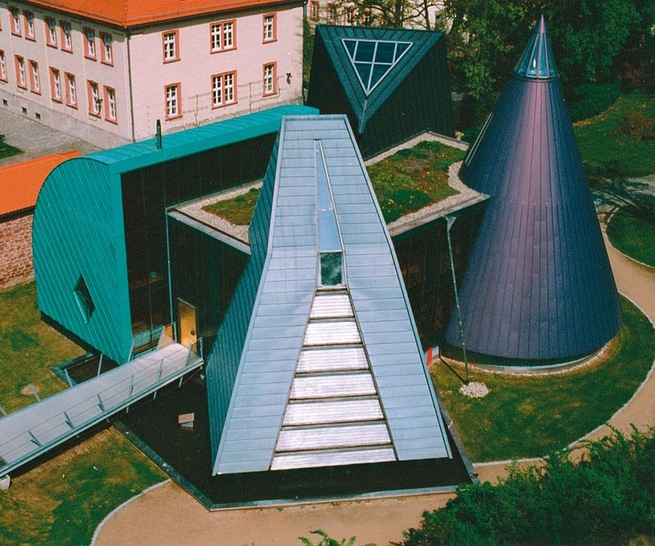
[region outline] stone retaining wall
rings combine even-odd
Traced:
[[[22,216],[5,220],[0,220],[0,287],[4,287],[33,278],[32,231],[33,214],[29,213]]]

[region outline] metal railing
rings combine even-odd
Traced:
[[[42,402],[59,398],[58,406],[60,410],[53,416],[0,442],[0,477],[6,474],[44,452],[74,436],[147,396],[154,393],[167,384],[185,375],[188,371],[198,368],[203,362],[201,358],[202,343],[200,339],[185,352],[175,353],[175,358],[163,358],[138,370],[133,374],[99,391],[91,393],[81,401],[67,407],[64,401],[67,394],[74,390],[82,389],[93,390],[91,383],[98,379],[93,379],[60,393]],[[121,372],[123,366],[104,374],[103,379],[115,372]],[[17,418],[21,412],[17,412],[1,420]],[[30,411],[29,406],[22,411]]]

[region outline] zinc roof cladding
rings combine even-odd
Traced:
[[[323,42],[352,107],[358,122],[358,131],[362,132],[367,122],[402,83],[407,76],[416,67],[433,45],[444,37],[444,33],[424,30],[370,28],[361,27],[328,25],[316,25],[316,34]],[[368,94],[363,87],[345,44],[351,39],[360,40],[403,42],[411,43],[411,46]]]
[[[469,186],[490,196],[462,285],[460,298],[467,349],[486,355],[531,360],[564,359],[590,353],[611,339],[619,329],[621,321],[620,303],[582,163],[558,78],[527,78],[515,72],[499,98],[485,127],[467,155],[460,171],[460,177]],[[446,335],[447,342],[460,345],[457,317],[453,314]],[[537,26],[545,32],[545,25]]]
[[[45,180],[53,169],[68,159],[83,155],[75,149],[13,164],[0,168],[0,193],[3,197],[0,203],[0,216],[24,210],[35,206],[39,192]]]
[[[220,121],[197,127],[168,134],[162,135],[162,148],[158,149],[154,138],[106,150],[95,152],[86,156],[109,166],[112,172],[121,173],[201,152],[221,146],[224,146],[278,131],[283,115],[309,115],[318,114],[318,109],[300,105],[286,105]]]
[[[435,395],[425,366],[418,336],[391,241],[345,115],[288,117],[283,121],[276,160],[276,179],[265,178],[264,190],[275,181],[273,198],[266,198],[267,207],[257,206],[250,230],[252,239],[259,216],[269,209],[268,243],[253,245],[252,261],[264,259],[256,298],[250,310],[248,332],[241,345],[241,357],[228,412],[214,461],[214,473],[269,471],[308,323],[311,305],[319,281],[315,141],[320,139],[342,239],[346,277],[364,346],[368,353],[398,460],[449,457],[450,453]],[[245,409],[266,406],[266,422],[261,421],[261,412]],[[426,417],[419,424],[411,415],[418,410]],[[222,326],[215,345],[219,345],[223,331]],[[244,282],[253,282],[242,277],[238,290]]]
[[[41,6],[118,26],[124,28],[181,19],[201,15],[205,15],[254,7],[287,3],[289,1],[271,0],[107,0],[100,2],[93,0],[31,0],[26,3]]]

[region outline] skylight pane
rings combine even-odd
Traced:
[[[387,65],[373,65],[372,76],[371,75],[370,87],[371,89],[377,85],[391,68]]]
[[[392,64],[394,61],[394,56],[396,45],[396,43],[390,42],[380,42],[377,49],[375,59],[375,63],[381,63]]]
[[[368,41],[360,40],[358,45],[354,59],[355,62],[372,62],[374,57],[375,48],[376,42],[372,41]]]
[[[365,90],[367,90],[371,67],[371,64],[363,63],[355,63],[355,68],[360,78],[361,83]]]
[[[395,60],[397,60],[408,50],[411,45],[410,43],[406,42],[397,42],[396,45],[397,45],[396,54]]]
[[[343,42],[344,46],[349,54],[350,59],[354,59],[357,42],[354,40],[348,40],[344,39]]]

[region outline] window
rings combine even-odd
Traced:
[[[171,32],[163,33],[163,58],[164,62],[171,62],[179,60],[178,33],[178,31]]]
[[[105,107],[105,118],[109,121],[113,122],[117,122],[116,98],[114,88],[104,87]]]
[[[66,73],[66,101],[67,105],[76,108],[77,106],[77,96],[75,76],[69,73]]]
[[[89,113],[93,116],[99,116],[101,112],[101,108],[102,102],[100,95],[99,88],[97,83],[92,81],[88,81],[88,101]]]
[[[234,103],[236,102],[235,84],[236,78],[236,71],[212,76],[212,107],[219,107]]]
[[[80,310],[86,323],[89,321],[95,309],[95,305],[87,285],[82,275],[80,275],[78,280],[74,289],[74,293]]]
[[[20,13],[18,8],[14,8],[10,8],[11,16],[11,33],[18,36],[22,36],[20,18]]]
[[[8,82],[8,74],[5,54],[3,50],[0,50],[0,81]]]
[[[34,61],[30,61],[30,77],[31,91],[34,93],[39,94],[41,93],[39,72],[38,63]]]
[[[26,76],[25,65],[23,57],[17,56],[15,57],[16,65],[17,83],[18,87],[25,89],[27,88],[27,81]]]
[[[211,52],[217,52],[236,48],[236,38],[235,34],[236,26],[236,21],[227,21],[229,22],[215,23],[210,26],[211,42]]]
[[[83,33],[84,35],[84,41],[85,57],[89,59],[96,60],[95,36],[95,32],[93,29],[85,28]]]
[[[73,50],[71,31],[71,23],[63,21],[60,22],[62,37],[62,50],[72,52]]]
[[[25,25],[25,30],[26,38],[33,41],[36,39],[35,34],[34,20],[34,16],[32,12],[24,11]]]
[[[263,15],[263,42],[271,42],[276,40],[276,15],[274,14]]]
[[[54,18],[45,18],[46,28],[46,44],[51,47],[57,47],[57,39],[56,24]]]
[[[344,24],[347,25],[353,25],[354,16],[354,12],[353,8],[346,8],[344,11]]]
[[[335,23],[337,19],[337,8],[335,4],[331,3],[329,4],[328,5],[328,22],[333,23]]]
[[[276,63],[272,63],[263,66],[263,95],[270,95],[275,94],[277,90],[276,81]]]
[[[62,91],[60,73],[58,69],[54,68],[50,68],[50,75],[51,95],[51,99],[56,102],[62,102]]]
[[[310,15],[311,19],[315,20],[319,20],[320,10],[320,4],[318,0],[317,0],[310,2]]]
[[[103,33],[101,34],[102,50],[102,61],[104,64],[113,65],[113,48],[111,35]]]
[[[180,91],[180,83],[172,84],[165,87],[166,119],[173,119],[181,116]]]

